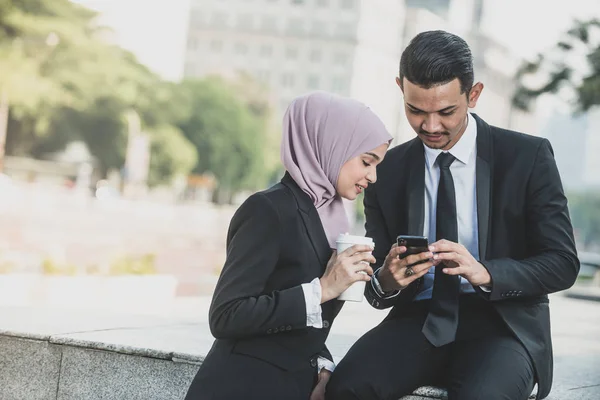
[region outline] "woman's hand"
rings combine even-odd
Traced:
[[[325,273],[320,279],[322,291],[321,303],[324,303],[339,296],[344,291],[353,283],[359,281],[369,281],[373,271],[368,263],[375,263],[375,259],[371,253],[373,249],[370,245],[355,245],[338,254],[334,251],[327,265]]]

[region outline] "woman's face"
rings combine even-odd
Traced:
[[[377,179],[376,170],[376,166],[383,160],[389,144],[385,143],[376,148],[349,160],[342,166],[338,179],[336,187],[337,193],[342,197],[349,200],[354,200],[370,183],[374,183]]]

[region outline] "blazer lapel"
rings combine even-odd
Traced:
[[[424,219],[425,167],[425,162],[424,149],[421,141],[418,139],[412,143],[408,156],[411,158],[405,165],[409,168],[409,173],[407,185],[408,194],[407,198],[408,202],[406,209],[408,225],[408,231],[406,234],[419,236],[424,234]],[[401,203],[396,206],[400,207]]]
[[[298,205],[298,211],[302,219],[308,234],[309,239],[321,264],[325,267],[331,255],[332,251],[329,245],[324,229],[317,211],[308,195],[302,191],[287,172],[281,182],[291,190]]]
[[[490,211],[492,198],[491,194],[492,164],[492,148],[490,126],[475,114],[473,115],[477,123],[477,148],[476,171],[476,186],[477,208],[478,228],[479,256],[480,260],[486,260],[487,255],[487,251],[491,229]]]

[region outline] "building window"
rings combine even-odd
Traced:
[[[277,21],[275,17],[271,16],[266,16],[262,18],[261,25],[262,30],[270,32],[276,31],[277,27]]]
[[[290,73],[286,73],[282,75],[281,79],[281,83],[283,87],[289,88],[293,87],[295,82],[294,75],[293,75]]]
[[[336,34],[337,36],[346,38],[353,37],[355,33],[354,26],[352,23],[339,23],[336,27]]]
[[[314,21],[312,24],[311,31],[314,36],[316,36],[321,37],[326,36],[327,32],[326,30],[327,26],[326,24],[320,21]]]
[[[341,94],[346,94],[347,87],[346,84],[346,80],[342,77],[335,77],[332,79],[332,83],[331,90],[336,93]]]
[[[333,62],[337,65],[348,65],[349,61],[349,57],[348,54],[339,52],[334,54]]]
[[[212,17],[212,25],[216,27],[223,27],[227,26],[227,14],[223,13],[215,13]]]
[[[292,60],[294,60],[298,58],[298,48],[294,46],[288,46],[286,49],[285,54],[286,58]]]
[[[341,8],[346,9],[353,9],[355,4],[354,5],[354,0],[341,0]]]
[[[238,16],[238,27],[247,30],[249,30],[253,29],[253,16],[249,14],[242,14]]]
[[[217,39],[210,41],[210,49],[214,52],[221,52],[223,47],[223,42],[220,40],[215,40]]]
[[[271,57],[273,52],[273,48],[272,45],[268,44],[262,44],[259,51],[260,56],[265,57]]]
[[[322,58],[322,54],[320,50],[318,49],[313,49],[310,53],[310,61],[313,62],[320,62]]]
[[[269,83],[270,77],[270,71],[266,70],[261,70],[256,73],[258,80],[264,83]]]
[[[243,55],[247,54],[248,50],[248,46],[244,43],[239,42],[235,44],[234,48],[234,52],[239,55]]]
[[[194,64],[190,63],[186,63],[185,66],[185,74],[186,76],[190,76],[193,75],[194,69]]]
[[[289,20],[287,29],[289,33],[295,34],[299,34],[303,33],[303,23],[302,19],[294,18]]]
[[[319,77],[316,75],[309,75],[307,79],[307,88],[311,90],[314,90],[319,89]]]

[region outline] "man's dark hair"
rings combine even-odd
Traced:
[[[427,89],[436,86],[446,84],[457,78],[459,79],[462,93],[468,94],[474,82],[473,61],[471,50],[466,42],[458,36],[441,30],[423,32],[414,37],[403,52],[400,61],[399,77],[402,84],[404,78],[414,84]]]

